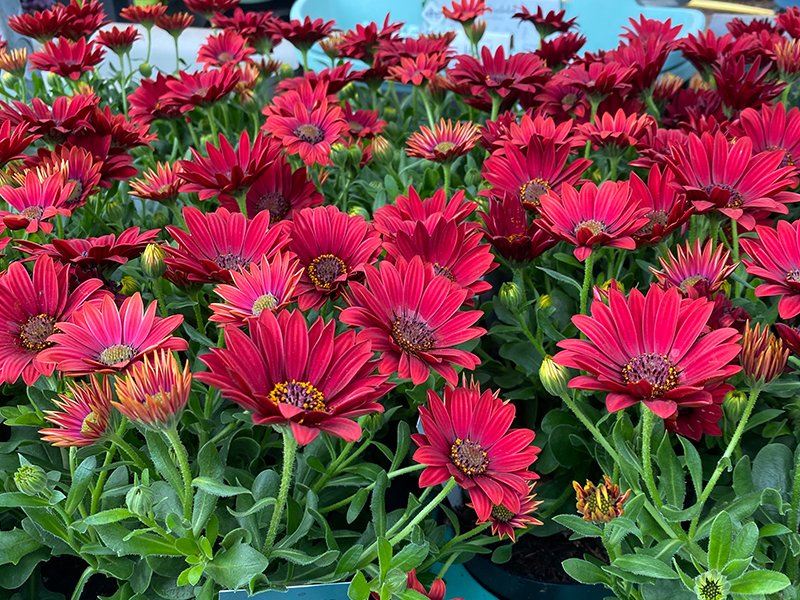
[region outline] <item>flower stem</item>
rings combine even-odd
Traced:
[[[595,258],[593,251],[585,260],[584,265],[584,278],[581,291],[580,304],[580,314],[587,314],[589,294],[592,281],[594,258]]]
[[[141,470],[142,470],[148,467],[137,451],[132,448],[119,434],[111,434],[107,438],[115,445]]]
[[[295,459],[298,444],[289,426],[282,427],[283,447],[283,464],[281,480],[278,495],[264,544],[264,552],[268,553],[275,541],[282,516],[288,497],[289,491],[294,469]]]
[[[455,479],[452,476],[443,487],[439,494],[435,497],[397,534],[390,539],[390,544],[394,545],[407,538],[412,532],[414,527],[427,517],[433,510],[441,504],[456,485]]]
[[[737,266],[737,271],[739,267],[740,251],[738,225],[737,221],[731,218],[732,253],[733,261]],[[742,291],[742,285],[739,281],[735,281],[735,296],[739,297]]]
[[[124,60],[124,56],[121,52],[118,55],[120,63],[119,78],[120,90],[122,102],[123,110],[123,114],[127,116],[128,110],[127,102],[126,85],[125,71]]]
[[[800,451],[796,451],[795,467],[788,523],[791,535],[796,534],[800,525]],[[797,580],[799,565],[797,560],[791,560],[788,565],[788,575],[793,582]]]
[[[81,575],[71,596],[71,600],[80,600],[85,586],[89,579],[94,575],[95,571],[91,566],[87,566]]]
[[[304,72],[305,73],[309,71],[308,56],[308,49],[301,49],[302,64]]]
[[[433,110],[427,93],[425,89],[420,88],[420,95],[422,99],[423,104],[425,108],[429,124],[432,129],[435,127],[435,120]]]
[[[104,485],[109,473],[107,467],[111,464],[116,452],[116,446],[112,443],[106,452],[105,459],[103,463],[102,469],[91,495],[90,514],[93,515],[98,511],[100,500]]]
[[[445,198],[449,198],[450,180],[450,166],[447,162],[442,164],[443,176],[444,190]]]
[[[152,27],[149,27],[146,29],[147,33],[147,47],[146,51],[145,64],[149,64],[151,54],[152,40]]]
[[[699,510],[690,525],[689,532],[690,539],[694,537],[702,512],[702,508],[710,496],[723,471],[729,467],[730,459],[738,445],[752,413],[761,390],[759,387],[753,387],[750,392],[746,406],[735,431],[723,455],[719,460],[713,473],[703,490],[698,500]]]
[[[175,53],[176,61],[176,68],[175,73],[177,74],[180,70],[180,64],[179,47],[178,36],[173,36],[174,42]]]
[[[393,471],[392,471],[387,474],[389,481],[399,476],[415,472],[424,469],[426,465],[416,464]],[[331,505],[319,509],[320,514],[325,514],[332,511],[347,505],[352,501],[356,494],[354,494]],[[361,489],[372,490],[375,486],[374,482],[364,488],[358,488]]]
[[[652,465],[652,434],[656,415],[643,402],[641,405],[641,436],[642,444],[641,451],[644,482],[656,506],[660,508],[663,504],[656,485]]]
[[[184,510],[184,518],[191,521],[192,515],[192,501],[193,497],[192,486],[192,477],[189,465],[188,454],[185,447],[181,441],[176,427],[174,426],[165,429],[164,435],[170,443],[175,453],[177,462],[184,482],[184,486],[182,502]]]
[[[491,94],[492,104],[490,120],[494,121],[497,119],[502,99],[499,95],[495,94]]]

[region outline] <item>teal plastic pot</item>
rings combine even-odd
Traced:
[[[284,592],[272,591],[263,592],[250,596],[245,590],[231,591],[222,591],[218,600],[348,600],[348,583],[335,583],[333,584],[319,584],[299,586],[292,587]]]

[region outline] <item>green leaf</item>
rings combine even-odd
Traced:
[[[312,565],[322,567],[327,566],[336,561],[340,553],[335,550],[328,551],[316,556],[309,555],[299,550],[293,549],[273,549],[270,554],[270,558],[281,558],[291,563],[303,566]]]
[[[269,563],[268,558],[249,545],[239,542],[215,556],[213,560],[208,563],[205,570],[223,589],[236,589],[243,588],[254,577],[263,573]]]
[[[752,562],[752,559],[748,558],[743,558],[739,559],[733,559],[728,562],[720,572],[729,579],[734,579],[740,576],[748,569]]]
[[[392,561],[393,567],[397,568],[406,573],[413,569],[415,569],[421,565],[427,557],[430,551],[430,544],[426,542],[420,544],[412,542],[408,544],[395,554]]]
[[[685,497],[685,478],[679,461],[672,445],[672,439],[668,432],[665,432],[656,454],[660,471],[659,478],[659,488],[664,492],[669,504],[678,507],[683,506]]]
[[[730,517],[727,512],[724,511],[719,513],[712,523],[708,548],[708,564],[711,569],[720,570],[727,563],[730,553],[732,533],[732,523]]]
[[[89,526],[104,525],[114,523],[129,518],[134,518],[137,516],[126,508],[116,508],[99,512],[89,516],[75,524],[77,530],[84,532]]]
[[[147,430],[144,433],[150,457],[155,467],[158,474],[175,490],[183,490],[183,481],[173,458],[171,457],[169,449],[160,434],[156,432]]]
[[[703,484],[702,464],[700,456],[697,450],[691,441],[681,436],[677,436],[683,448],[684,456],[684,461],[689,472],[696,497],[700,497]]]
[[[392,546],[386,538],[379,537],[377,543],[378,557],[380,569],[381,581],[385,578],[392,565]]]
[[[505,544],[495,548],[492,553],[491,560],[494,564],[504,564],[508,562],[511,558],[513,548],[512,544]]]
[[[609,583],[610,579],[606,573],[598,566],[588,561],[575,558],[571,558],[562,562],[562,566],[564,570],[570,577],[576,581],[587,585],[605,583]]]
[[[385,471],[381,471],[375,481],[375,485],[372,492],[371,505],[372,523],[375,530],[375,535],[379,537],[384,536],[386,529],[386,519],[385,498],[386,490],[389,484],[387,473]]]
[[[40,497],[28,496],[25,494],[18,492],[8,492],[4,493],[0,493],[0,508],[16,508],[39,507],[45,507],[50,505],[49,501]]]
[[[731,582],[731,592],[735,594],[771,594],[779,592],[788,587],[791,583],[789,579],[786,575],[774,571],[764,570],[757,570],[748,572]]]
[[[759,536],[758,526],[752,521],[742,526],[737,533],[731,548],[730,554],[731,558],[735,558],[748,559],[752,557],[757,545]]]
[[[396,449],[389,471],[393,471],[399,469],[408,452],[411,440],[409,424],[405,421],[402,420],[398,422],[397,433]]]
[[[569,529],[580,537],[602,537],[602,530],[596,525],[586,521],[575,515],[558,515],[552,519],[559,524]]]
[[[659,560],[649,556],[640,554],[634,555],[625,555],[620,557],[613,561],[612,565],[617,568],[634,574],[657,579],[678,579],[679,575],[672,570],[670,566]]]
[[[97,466],[97,461],[95,456],[90,456],[82,461],[75,470],[65,504],[65,509],[66,513],[71,515],[77,508],[81,501],[83,500]]]
[[[369,497],[369,490],[365,488],[361,488],[355,495],[348,508],[346,519],[348,524],[352,524],[361,512],[363,509]]]
[[[9,564],[16,565],[28,554],[33,552],[39,548],[40,544],[23,529],[16,528],[8,531],[0,531],[0,565],[4,565]]]
[[[579,291],[582,291],[582,285],[572,278],[566,275],[562,274],[558,272],[544,267],[538,266],[537,268],[545,273],[552,278],[558,281],[565,283],[574,287]]]
[[[234,517],[241,518],[254,514],[270,506],[273,506],[276,502],[276,498],[272,497],[270,498],[263,498],[254,503],[251,507],[243,511],[238,511],[228,508],[228,512]]]
[[[769,488],[775,489],[788,498],[791,488],[793,460],[792,452],[786,445],[774,443],[764,446],[758,453],[753,462],[752,475],[753,484],[756,490],[761,490]]]
[[[197,488],[203,491],[218,497],[229,497],[244,494],[251,494],[250,490],[241,486],[232,486],[225,484],[203,477],[196,477],[192,482],[192,486]]]
[[[369,600],[371,591],[370,586],[363,573],[359,571],[352,580],[348,589],[348,597],[352,600]]]

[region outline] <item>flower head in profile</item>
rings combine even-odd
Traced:
[[[742,348],[740,360],[744,374],[750,380],[764,383],[768,383],[783,373],[789,356],[790,350],[784,346],[782,339],[774,335],[770,330],[769,325],[753,324],[747,323],[742,338]]]
[[[171,164],[158,162],[154,168],[143,172],[141,178],[129,181],[132,194],[140,198],[152,200],[167,204],[174,202],[181,192],[184,185],[183,180],[179,177],[180,169],[180,163]]]
[[[24,151],[36,140],[38,136],[31,133],[31,125],[25,122],[21,122],[12,126],[10,120],[5,120],[0,123],[0,166],[4,166],[8,163],[24,156]]]
[[[419,131],[412,134],[407,141],[407,154],[412,157],[421,158],[440,163],[447,163],[467,153],[474,148],[480,138],[480,127],[474,123],[455,122],[442,120],[431,129],[421,125]]]
[[[156,20],[166,14],[167,8],[164,4],[157,3],[148,5],[132,5],[124,7],[120,11],[120,16],[126,21],[142,25],[146,29],[152,29],[155,25]]]
[[[632,199],[638,200],[641,207],[648,208],[645,216],[649,220],[647,224],[634,233],[634,239],[640,244],[651,244],[659,241],[686,222],[692,214],[692,210],[688,207],[685,195],[676,188],[674,174],[668,169],[662,169],[653,164],[650,169],[646,183],[636,173],[632,173],[629,180]]]
[[[66,38],[58,38],[58,40],[46,42],[39,51],[32,53],[29,58],[32,67],[40,70],[47,71],[77,81],[84,72],[91,71],[102,61],[105,51],[94,43],[81,38],[74,42]]]
[[[533,224],[529,211],[524,208],[519,198],[515,196],[506,196],[501,198],[495,197],[490,198],[488,212],[479,214],[484,222],[484,231],[489,241],[498,253],[505,258],[517,262],[530,262],[557,244],[558,240],[546,231]]]
[[[723,435],[719,424],[723,418],[723,402],[726,402],[726,395],[734,389],[734,385],[719,383],[705,387],[712,397],[712,403],[696,406],[679,406],[677,411],[670,417],[664,420],[665,429],[694,441],[699,441],[705,436],[717,437]]]
[[[530,484],[529,493],[521,498],[519,511],[513,511],[502,504],[493,506],[488,520],[491,527],[491,532],[501,540],[508,537],[513,544],[516,540],[516,530],[528,528],[535,525],[542,525],[541,521],[531,515],[543,502],[535,500],[536,494],[532,492],[535,484]]]
[[[440,218],[462,224],[476,209],[478,204],[466,199],[463,189],[458,191],[449,198],[445,195],[444,190],[440,188],[431,197],[422,198],[412,184],[408,190],[407,195],[401,195],[395,198],[394,204],[388,204],[378,209],[373,216],[373,225],[386,240],[392,240],[399,231],[403,230],[409,233],[413,232],[417,222],[429,223]]]
[[[218,68],[199,71],[193,73],[179,72],[177,77],[165,79],[165,83],[167,90],[160,101],[165,105],[175,107],[182,113],[189,112],[196,108],[212,105],[224,99],[232,92],[239,81],[241,72],[233,65],[227,63]]]
[[[197,61],[208,67],[218,67],[224,64],[236,64],[250,61],[251,56],[256,51],[249,46],[247,40],[241,35],[231,30],[227,30],[215,35],[208,36],[205,43],[198,49]]]
[[[39,430],[43,440],[57,447],[82,447],[91,445],[103,437],[108,427],[112,395],[109,378],[100,378],[93,376],[86,382],[67,382],[68,393],[59,395],[59,399],[53,401],[57,410],[44,410],[45,419],[52,426]]]
[[[456,21],[460,23],[468,25],[475,21],[475,19],[483,15],[487,12],[491,12],[491,9],[485,5],[485,0],[453,0],[450,7],[444,6],[441,11],[445,18]]]
[[[327,324],[320,317],[309,327],[303,314],[298,311],[284,311],[276,315],[268,310],[249,323],[249,335],[232,325],[225,328],[226,347],[213,349],[201,358],[209,370],[197,375],[198,379],[211,386],[221,390],[223,396],[248,410],[257,425],[289,425],[299,444],[306,445],[325,432],[353,443],[361,437],[361,429],[356,420],[361,415],[384,411],[377,401],[392,387],[386,383],[387,377],[376,373],[370,341],[350,330],[335,335],[336,322],[332,321]]]
[[[480,521],[489,520],[494,506],[503,506],[513,513],[521,512],[523,501],[530,495],[529,482],[539,476],[530,470],[540,449],[532,445],[535,435],[530,429],[510,429],[516,413],[513,403],[505,402],[490,390],[481,391],[477,385],[445,388],[443,398],[429,389],[426,406],[419,407],[422,433],[411,435],[418,448],[413,456],[415,461],[426,466],[419,478],[420,488],[441,484],[453,477],[458,485],[467,491]]]
[[[676,256],[669,250],[666,258],[659,257],[662,267],[661,271],[651,268],[660,286],[665,289],[673,287],[677,288],[685,295],[692,297],[704,296],[710,298],[719,290],[738,265],[730,262],[730,254],[721,244],[714,250],[712,240],[707,241],[702,247],[698,238],[693,245],[688,242],[683,246],[678,246]]]
[[[141,36],[135,26],[129,26],[121,30],[115,26],[99,32],[96,36],[95,41],[118,55],[125,54],[131,51],[133,45]]]
[[[416,574],[416,570],[412,569],[407,575],[407,589],[412,590],[416,592],[429,600],[445,600],[446,589],[446,585],[443,579],[435,579],[427,590],[419,580]],[[370,595],[371,600],[379,600],[379,594],[374,592]],[[462,598],[454,598],[451,600],[465,600]]]
[[[223,13],[238,7],[240,0],[183,0],[186,7],[193,12],[205,16],[208,20],[214,15],[218,13]]]
[[[608,475],[603,475],[603,483],[596,485],[588,480],[583,487],[576,481],[572,482],[576,493],[576,508],[583,516],[584,520],[597,523],[607,523],[624,514],[623,507],[631,493],[631,489],[621,494],[620,487],[612,482]]]
[[[551,10],[545,13],[540,5],[537,9],[535,13],[530,12],[525,6],[521,6],[520,11],[514,14],[513,18],[525,22],[529,22],[536,28],[537,32],[542,39],[546,38],[552,34],[557,32],[564,33],[568,32],[575,24],[576,18],[565,19],[566,10],[561,10],[557,11]]]
[[[187,29],[193,25],[195,21],[195,17],[190,13],[186,12],[177,12],[172,14],[157,15],[155,19],[155,23],[158,28],[163,30],[173,37],[179,37],[183,31]]]
[[[312,20],[308,15],[302,20],[293,19],[287,22],[279,21],[277,24],[284,39],[300,50],[307,51],[317,42],[328,36],[334,28],[334,21],[326,21],[320,18]]]

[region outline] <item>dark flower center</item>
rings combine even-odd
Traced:
[[[788,283],[800,283],[800,269],[794,269],[788,272],[787,271],[785,278]]]
[[[606,490],[601,486],[593,491],[595,492],[588,495],[585,501],[585,506],[584,513],[594,515],[611,515],[615,514],[611,510],[611,504],[609,496]]]
[[[136,349],[130,345],[124,344],[117,344],[105,348],[99,355],[97,361],[105,365],[112,366],[130,360],[137,354]]]
[[[506,523],[513,519],[515,514],[503,505],[493,505],[491,512],[491,518],[496,521]]]
[[[277,298],[271,293],[266,294],[262,295],[256,299],[252,307],[252,311],[253,315],[258,316],[265,310],[274,310],[278,304]]]
[[[364,125],[357,121],[349,121],[348,124],[350,130],[354,133],[358,133],[364,130]]]
[[[313,259],[307,268],[307,273],[314,285],[327,290],[331,288],[337,279],[341,276],[347,274],[348,270],[344,262],[333,254],[324,254]]]
[[[397,344],[405,351],[412,353],[425,352],[431,349],[434,344],[434,340],[433,331],[430,327],[420,316],[416,315],[405,315],[397,317],[392,324],[392,336]]]
[[[56,332],[55,321],[54,317],[44,314],[32,316],[20,327],[20,343],[24,349],[34,352],[39,352],[53,344],[47,341],[50,336]]]
[[[455,278],[452,272],[449,268],[438,263],[433,263],[433,269],[435,274],[445,277],[451,281],[455,281]]]
[[[744,201],[741,193],[731,186],[726,184],[713,184],[703,188],[706,194],[712,195],[715,190],[718,190],[727,193],[728,198],[723,208],[737,208],[741,207]]]
[[[486,452],[479,443],[466,439],[457,438],[451,447],[450,455],[453,463],[465,474],[469,476],[481,475],[487,470],[489,462]]]
[[[575,226],[574,234],[577,234],[581,229],[586,228],[595,236],[601,233],[606,231],[606,225],[598,220],[592,219],[582,221]]]
[[[700,598],[704,600],[718,600],[725,597],[722,586],[718,580],[709,578],[703,581],[699,586],[698,590]]]
[[[307,411],[326,412],[326,405],[324,401],[324,395],[308,381],[297,381],[293,380],[276,384],[268,396],[269,400],[276,404],[285,403]]]
[[[239,255],[230,253],[218,255],[214,260],[214,261],[221,269],[232,270],[240,269],[247,266],[250,261]]]
[[[289,211],[290,204],[281,192],[276,191],[272,191],[261,195],[256,199],[255,206],[257,211],[268,210],[270,214],[270,222],[276,222],[285,218]]]
[[[793,157],[789,151],[782,147],[778,146],[769,146],[765,148],[765,151],[780,151],[784,152],[784,156],[779,166],[781,168],[789,166],[795,166],[795,163]]]
[[[652,233],[657,225],[662,227],[662,228],[666,226],[668,222],[668,214],[662,210],[654,210],[645,215],[649,220],[649,222],[636,232],[636,235],[647,235]]]
[[[540,206],[540,197],[551,190],[551,186],[546,180],[539,178],[535,178],[520,186],[520,196],[523,203],[532,205],[536,207]]]
[[[568,93],[563,96],[561,100],[562,107],[569,109],[575,106],[578,102],[578,95],[574,93]]]
[[[433,152],[444,154],[450,151],[455,147],[455,143],[448,141],[443,141],[436,144],[433,148]]]
[[[486,75],[485,80],[488,85],[499,85],[508,79],[510,79],[509,75],[501,72],[495,73],[490,73]]]
[[[298,126],[294,131],[294,135],[303,141],[313,145],[321,142],[324,140],[324,133],[322,129],[316,125],[310,123]]]
[[[31,221],[40,219],[43,215],[43,209],[38,206],[30,206],[21,211],[20,215]]]
[[[622,369],[622,378],[626,384],[645,381],[652,386],[651,398],[659,397],[678,386],[677,370],[665,355],[653,353],[645,353],[631,359]]]

